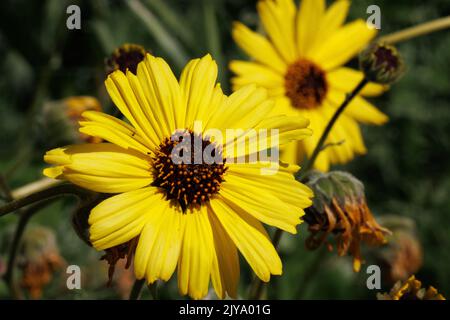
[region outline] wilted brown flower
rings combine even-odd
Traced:
[[[353,176],[345,172],[333,171],[328,173],[314,172],[309,176],[307,184],[314,190],[314,201],[312,206],[305,210],[306,214],[304,219],[309,225],[308,229],[311,233],[306,242],[306,247],[311,250],[317,248],[325,242],[330,252],[334,246],[328,241],[328,236],[334,234],[338,253],[340,257],[348,253],[353,256],[353,267],[355,272],[360,271],[361,261],[361,251],[360,246],[362,242],[372,245],[380,245],[386,242],[385,236],[390,231],[382,227],[376,222],[366,202],[363,184]]]
[[[105,254],[101,258],[101,260],[105,260],[109,263],[108,278],[109,278],[108,283],[109,287],[112,283],[116,265],[120,259],[126,259],[125,270],[129,268],[132,262],[133,256],[135,252],[139,237],[136,237],[128,242],[105,250]]]
[[[128,298],[133,285],[135,280],[135,278],[133,270],[132,265],[127,267],[128,260],[120,260],[118,262],[116,274],[115,278],[113,282],[113,286],[115,290],[123,300]]]
[[[417,272],[423,264],[423,250],[416,233],[416,227],[415,223],[412,219],[405,217],[390,215],[388,216],[383,216],[380,220],[381,223],[392,231],[392,235],[387,236],[388,244],[379,250],[373,252],[378,265],[382,266],[383,270],[383,275],[386,282],[393,284],[400,280],[405,280],[411,275]]]
[[[125,44],[117,48],[116,48],[112,54],[105,62],[107,74],[109,74],[116,70],[120,70],[125,73],[127,69],[136,74],[137,69],[137,65],[143,60],[148,52],[145,48],[139,45],[135,44]]]
[[[390,291],[389,293],[377,294],[377,299],[380,300],[446,300],[435,288],[431,286],[427,289],[422,287],[422,283],[418,280],[417,280],[414,275],[407,280],[403,282],[399,280]]]
[[[42,296],[42,288],[50,282],[54,273],[65,265],[64,259],[60,256],[59,251],[53,231],[47,228],[38,226],[34,226],[29,228],[24,235],[19,252],[18,265],[22,272],[21,286],[27,290],[33,299],[38,299]]]

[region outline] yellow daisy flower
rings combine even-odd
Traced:
[[[237,21],[233,29],[233,38],[241,49],[253,59],[253,61],[231,61],[230,68],[237,76],[232,79],[233,90],[236,90],[251,83],[268,89],[269,95],[276,100],[276,110],[281,113],[301,115],[310,120],[313,136],[298,142],[294,142],[285,148],[281,159],[291,163],[300,163],[304,157],[311,155],[321,135],[334,112],[344,100],[346,94],[355,88],[364,77],[361,72],[342,66],[347,62],[369,43],[377,32],[368,28],[362,19],[344,25],[350,3],[346,0],[337,0],[326,10],[325,0],[302,0],[298,10],[293,0],[264,0],[258,2],[257,9],[267,36],[256,33]],[[381,125],[389,119],[361,96],[374,96],[382,93],[385,87],[370,82],[350,104],[333,128],[326,143],[334,145],[321,152],[315,163],[317,169],[327,171],[331,163],[346,163],[357,154],[364,154],[366,150],[361,134],[358,122]]]
[[[279,276],[282,272],[281,261],[261,222],[295,234],[304,208],[311,205],[312,190],[294,179],[293,172],[299,170],[297,166],[282,165],[271,175],[261,175],[261,170],[275,163],[255,161],[248,163],[234,161],[239,157],[249,158],[250,152],[263,150],[265,144],[257,143],[258,149],[245,148],[239,152],[230,152],[227,146],[239,140],[241,136],[219,145],[219,140],[212,141],[204,133],[211,128],[222,130],[233,128],[254,129],[262,128],[279,130],[279,143],[283,144],[310,135],[309,122],[302,117],[280,116],[269,116],[275,104],[268,99],[266,90],[248,86],[229,96],[223,94],[217,80],[217,65],[209,55],[189,62],[178,81],[164,60],[147,54],[146,59],[137,66],[137,73],[116,71],[109,75],[106,81],[107,92],[129,123],[103,113],[91,111],[83,113],[80,132],[104,139],[108,143],[76,145],[55,149],[46,153],[45,161],[53,166],[44,170],[45,176],[68,180],[75,184],[97,192],[117,194],[105,200],[92,210],[89,218],[91,242],[96,249],[102,250],[118,246],[138,237],[134,261],[135,276],[139,279],[146,278],[149,284],[159,279],[168,281],[177,267],[179,292],[200,299],[207,295],[210,279],[218,296],[222,299],[226,294],[236,298],[239,273],[238,249],[262,281],[269,281],[271,274]],[[170,136],[175,132],[182,132],[183,138],[201,138],[198,147],[203,151],[209,148],[214,154],[223,153],[224,160],[220,163],[176,164],[170,160],[174,149],[181,140],[175,141]],[[194,123],[200,119],[204,125],[201,132],[196,131]]]

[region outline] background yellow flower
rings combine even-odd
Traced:
[[[258,34],[237,21],[234,25],[233,37],[239,47],[251,57],[254,61],[232,61],[229,68],[237,75],[231,80],[234,91],[251,82],[268,89],[270,96],[276,99],[276,112],[283,114],[299,114],[310,120],[313,132],[312,136],[300,142],[294,142],[285,148],[282,159],[288,162],[297,163],[301,162],[305,156],[310,156],[333,113],[345,99],[345,94],[353,90],[363,78],[363,73],[343,66],[371,41],[377,32],[368,28],[363,20],[358,20],[344,24],[350,4],[347,0],[336,0],[329,8],[325,8],[325,0],[302,0],[298,9],[293,0],[263,0],[258,2],[257,9],[266,35]],[[316,168],[327,172],[330,164],[348,162],[357,154],[362,154],[367,151],[357,122],[381,125],[389,119],[364,98],[381,94],[386,88],[376,84],[368,84],[350,104],[334,126],[326,142],[333,145],[321,152],[315,163]]]

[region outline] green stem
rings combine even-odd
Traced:
[[[312,154],[309,158],[306,163],[302,168],[299,175],[299,180],[302,180],[307,172],[313,167],[314,163],[317,158],[319,154],[323,149],[323,147],[328,136],[340,115],[341,115],[350,102],[354,99],[365,86],[369,81],[364,77],[351,93],[347,95],[344,101],[341,105],[335,112],[333,116],[328,123],[317,144]]]
[[[297,291],[294,296],[298,299],[301,299],[311,283],[311,280],[315,278],[314,277],[320,268],[319,268],[327,252],[327,251],[324,247],[320,248],[313,260],[309,265],[307,269],[303,274],[300,281],[299,280],[300,285]]]
[[[347,95],[345,99],[338,109],[335,112],[333,116],[328,123],[317,144],[311,156],[306,163],[302,168],[298,177],[300,181],[304,178],[306,173],[312,168],[316,159],[319,154],[323,149],[326,140],[331,130],[339,117],[343,112],[348,105],[358,94],[365,86],[369,81],[364,77],[351,93]],[[252,299],[261,299],[262,294],[264,290],[264,284],[260,279],[256,277],[253,282],[251,286],[250,295]],[[273,237],[272,242],[276,250],[277,250],[283,234],[283,230],[277,228]]]
[[[0,207],[0,217],[17,210],[28,205],[41,201],[50,199],[64,195],[73,195],[81,198],[89,196],[92,194],[91,192],[71,184],[63,184],[61,185],[57,185],[37,192],[29,195],[23,198],[12,201]]]
[[[151,284],[148,285],[149,290],[153,300],[159,300],[158,285],[158,281],[156,281]]]
[[[145,283],[145,279],[140,279],[142,280],[137,280],[135,281],[130,294],[129,300],[139,300],[142,292],[143,287]]]
[[[441,30],[445,29],[450,28],[450,16],[438,19],[428,22],[424,23],[384,36],[379,39],[379,41],[387,43],[392,44],[411,39],[419,36],[424,35]]]

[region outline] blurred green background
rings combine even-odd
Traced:
[[[0,6],[0,170],[11,189],[41,178],[42,156],[54,141],[43,137],[39,125],[41,110],[45,102],[78,95],[90,95],[98,98],[107,112],[115,112],[102,83],[105,78],[104,61],[115,48],[125,43],[140,43],[155,55],[164,57],[178,74],[188,59],[211,53],[220,65],[220,80],[225,91],[229,93],[229,73],[226,68],[229,59],[243,56],[230,37],[231,23],[237,19],[251,26],[257,26],[256,0],[156,0],[126,1],[2,0]],[[377,215],[396,214],[412,218],[416,222],[424,253],[424,264],[416,276],[426,284],[433,285],[446,296],[450,296],[450,196],[450,138],[450,31],[442,31],[415,39],[397,45],[407,63],[408,73],[383,96],[372,100],[378,107],[390,116],[390,122],[382,127],[363,127],[369,153],[341,169],[349,170],[364,182],[370,208]],[[338,258],[335,252],[327,254],[317,263],[317,252],[305,251],[306,227],[301,226],[299,236],[284,236],[281,248],[284,264],[284,276],[273,278],[268,289],[268,297],[278,299],[312,298],[317,299],[375,299],[376,291],[367,290],[365,266],[371,263],[371,255],[367,254],[367,263],[359,274],[352,273],[350,257]],[[106,288],[106,263],[97,261],[101,255],[78,239],[71,226],[70,215],[74,208],[74,201],[66,200],[57,202],[36,215],[30,223],[51,227],[55,232],[62,256],[70,264],[78,264],[82,270],[82,290],[68,291],[65,286],[66,274],[62,272],[45,288],[43,298],[54,299],[92,299],[125,297],[132,279],[129,274],[122,275],[111,289]],[[450,14],[450,2],[446,0],[423,1],[419,0],[357,0],[351,5],[350,18],[367,18],[366,9],[371,4],[380,5],[382,14],[381,35]],[[66,25],[66,7],[75,3],[81,7],[81,30],[67,30]],[[0,241],[4,241],[17,222],[17,217],[10,215],[0,219]],[[178,298],[175,280],[161,287],[160,294],[162,298]],[[242,264],[241,294],[245,294],[251,278],[247,264]],[[0,299],[9,297],[6,286],[0,281]]]

